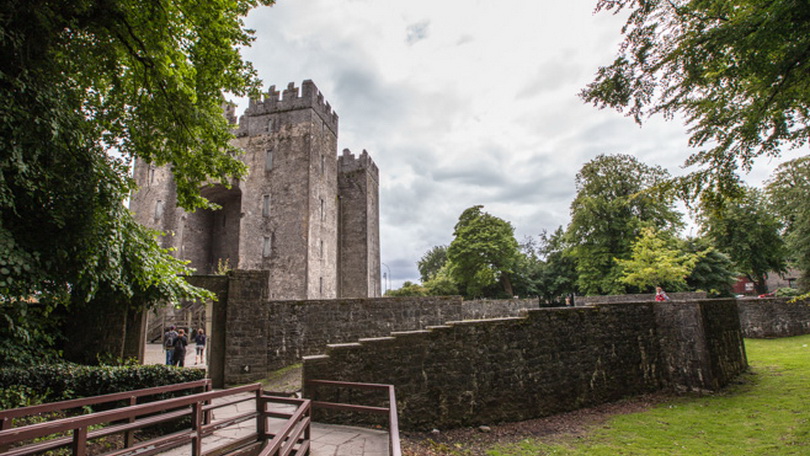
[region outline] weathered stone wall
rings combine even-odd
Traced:
[[[196,275],[187,277],[187,280],[191,285],[207,289],[216,295],[216,300],[206,304],[206,325],[207,339],[206,348],[208,360],[208,376],[212,381],[214,388],[221,388],[225,386],[224,378],[225,362],[226,333],[228,294],[231,282],[228,276],[216,275]],[[266,282],[262,286],[266,288]]]
[[[304,379],[324,379],[394,384],[396,388],[401,425],[407,429],[449,428],[530,419],[671,386],[693,389],[714,389],[727,383],[730,378],[745,369],[746,363],[739,326],[733,329],[737,311],[733,301],[698,303],[630,303],[584,307],[529,310],[526,317],[448,323],[444,326],[329,347],[326,354],[305,358]],[[692,361],[686,368],[673,370],[671,366],[684,360]],[[718,320],[717,324],[706,325],[706,318]]]
[[[693,390],[715,390],[726,384],[747,365],[736,303],[734,299],[678,302],[665,302],[655,303],[656,329],[663,354],[658,368],[662,370],[670,385],[678,389]]]
[[[526,310],[539,308],[539,301],[536,297],[532,299],[518,299],[498,300],[490,299],[466,300],[461,303],[461,320],[472,320],[519,316],[523,315]]]
[[[413,330],[441,324],[447,321],[465,318],[461,299],[457,297],[342,299],[295,301],[273,301],[268,299],[267,285],[268,271],[233,271],[230,276],[224,326],[225,334],[223,342],[225,364],[223,375],[225,384],[238,384],[263,379],[269,372],[300,361],[303,356],[323,352],[326,345],[388,334],[393,331]]]
[[[581,306],[602,304],[634,302],[655,301],[655,293],[648,293],[646,294],[633,294],[615,295],[593,296],[575,296],[575,306]],[[707,299],[707,294],[704,292],[675,292],[671,293],[667,293],[668,297],[673,301],[681,301]]]
[[[745,337],[756,338],[786,337],[806,334],[810,334],[810,301],[806,300],[793,303],[789,303],[790,298],[770,298],[766,299],[738,299],[739,315],[740,322]]]

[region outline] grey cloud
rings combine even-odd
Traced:
[[[521,181],[513,181],[502,187],[499,190],[491,199],[507,203],[554,202],[566,201],[572,198],[572,193],[574,189],[574,175],[568,176],[562,173],[558,173],[553,175],[538,175],[534,178]]]
[[[547,92],[552,92],[567,84],[578,82],[579,77],[583,71],[582,65],[575,65],[565,61],[561,57],[557,60],[548,61],[541,64],[536,74],[516,95],[517,98],[525,98],[532,97]]]
[[[460,46],[475,41],[475,40],[474,36],[467,34],[468,35],[463,35],[457,40],[456,45],[456,46]]]
[[[406,36],[405,40],[408,45],[412,45],[427,38],[429,34],[429,29],[430,21],[426,20],[417,23],[411,24],[406,28]]]

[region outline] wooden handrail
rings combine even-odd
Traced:
[[[222,391],[213,391],[182,397],[110,410],[74,417],[66,418],[0,431],[0,445],[9,444],[54,434],[83,429],[94,425],[122,420],[143,415],[167,411],[194,404],[206,402],[217,398],[245,392],[260,390],[262,385],[257,383]]]
[[[368,390],[379,390],[386,391],[388,396],[389,406],[385,407],[362,406],[362,405],[316,401],[311,402],[314,408],[325,408],[349,411],[352,412],[361,412],[377,414],[388,414],[389,424],[389,452],[390,456],[401,456],[401,444],[399,434],[398,417],[395,390],[395,386],[388,384],[366,383],[324,380],[308,380],[307,384],[314,386],[330,386],[355,389]]]
[[[155,454],[178,446],[191,444],[190,456],[202,456],[202,439],[227,426],[253,419],[257,419],[257,431],[231,441],[220,447],[206,450],[205,454],[223,454],[246,449],[262,441],[266,442],[260,454],[266,456],[301,455],[308,454],[310,446],[311,400],[277,397],[264,394],[259,383],[225,390],[200,393],[182,397],[129,406],[0,431],[0,445],[12,444],[63,433],[67,435],[14,448],[5,453],[0,449],[0,455],[31,455],[62,447],[69,447],[73,455],[86,456],[88,440],[115,433],[132,431],[163,422],[186,416],[192,416],[191,427],[182,431],[131,444],[125,442],[124,449],[114,451],[108,455]],[[215,422],[209,422],[205,417],[212,409],[238,404],[255,399],[257,405],[254,411],[240,413]],[[266,432],[264,426],[268,418],[282,414],[287,421],[280,432],[274,435]],[[292,404],[297,406],[294,413],[284,414],[268,411],[268,403]],[[224,403],[211,405],[209,401],[235,395],[241,396],[225,399]],[[90,426],[107,424],[113,422],[118,423],[90,431]],[[243,398],[243,393],[255,393]]]
[[[304,434],[304,438],[301,443],[309,447],[309,429],[311,422],[310,414],[311,412],[311,401],[304,399],[300,399],[300,405],[283,427],[264,447],[257,456],[276,456],[280,454],[289,454],[293,446],[301,440],[301,435]],[[262,410],[266,409],[266,403],[263,403]],[[262,399],[267,401],[268,396]],[[304,454],[307,454],[305,450]]]
[[[210,390],[211,382],[210,378],[194,381],[162,386],[89,397],[42,404],[31,406],[4,410],[0,410],[0,420],[10,419],[34,415],[36,414],[53,412],[129,399],[142,397],[190,389],[202,388],[205,390]]]

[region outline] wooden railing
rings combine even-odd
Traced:
[[[107,452],[104,456],[153,455],[176,447],[190,444],[189,454],[193,456],[218,456],[249,448],[256,452],[264,445],[261,454],[265,456],[290,455],[307,455],[309,450],[311,405],[309,400],[281,398],[264,395],[260,383],[219,391],[210,391],[187,396],[125,407],[18,427],[12,427],[0,431],[0,448],[22,443],[23,445],[0,452],[1,456],[22,456],[36,454],[67,446],[75,456],[87,456],[88,441],[113,434],[132,432],[146,427],[190,417],[190,428],[136,443],[126,440],[124,448]],[[202,439],[221,429],[250,420],[256,420],[256,430],[237,437],[226,444],[203,452]],[[219,420],[213,418],[213,410],[255,400],[256,406],[247,412],[237,413]],[[269,418],[283,418],[288,419],[281,431],[274,435],[266,431]],[[269,403],[295,404],[297,410],[290,414],[268,411]],[[25,416],[33,414],[17,409],[2,412],[6,415]],[[81,401],[100,401],[100,397],[69,401],[71,408]],[[49,408],[57,410],[54,403],[36,407],[42,410]],[[112,397],[118,395],[107,395],[101,403]]]
[[[280,456],[293,454],[298,455],[308,455],[310,451],[311,401],[305,399],[301,399],[264,395],[257,403],[263,417],[259,425],[259,431],[265,440],[270,439],[257,456]],[[267,406],[270,402],[294,405],[298,408],[292,414],[267,411]],[[268,418],[278,418],[287,420],[278,434],[272,435],[267,432],[267,422]]]
[[[401,447],[399,433],[397,405],[394,386],[386,384],[364,383],[318,380],[308,380],[307,385],[313,389],[317,389],[318,386],[328,386],[341,388],[365,390],[381,391],[387,394],[388,407],[382,407],[342,403],[338,403],[312,400],[312,407],[316,409],[321,408],[352,412],[388,415],[389,429],[389,456],[401,456]]]
[[[80,408],[98,406],[110,406],[118,402],[126,401],[128,405],[137,405],[140,399],[169,393],[203,391],[211,391],[211,382],[208,378],[201,380],[116,393],[56,402],[6,410],[0,410],[0,432],[13,428],[15,420],[45,414],[63,412]],[[56,440],[40,445],[43,451],[57,448],[65,445],[64,440]],[[134,444],[134,430],[126,430],[124,440],[127,447]],[[99,437],[110,434],[110,432],[94,431],[93,435]],[[8,445],[0,443],[0,451],[6,451]]]

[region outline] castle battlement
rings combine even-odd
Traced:
[[[277,91],[275,85],[271,86],[267,93],[262,94],[261,99],[249,99],[249,105],[240,121],[240,129],[244,128],[242,125],[244,118],[301,109],[312,109],[316,111],[331,130],[337,133],[338,123],[338,116],[315,85],[311,80],[304,80],[300,89],[292,82],[281,92]]]
[[[359,157],[356,157],[347,147],[338,158],[338,169],[339,173],[346,173],[359,170],[365,170],[376,180],[378,180],[379,174],[378,168],[366,150],[363,150]]]

